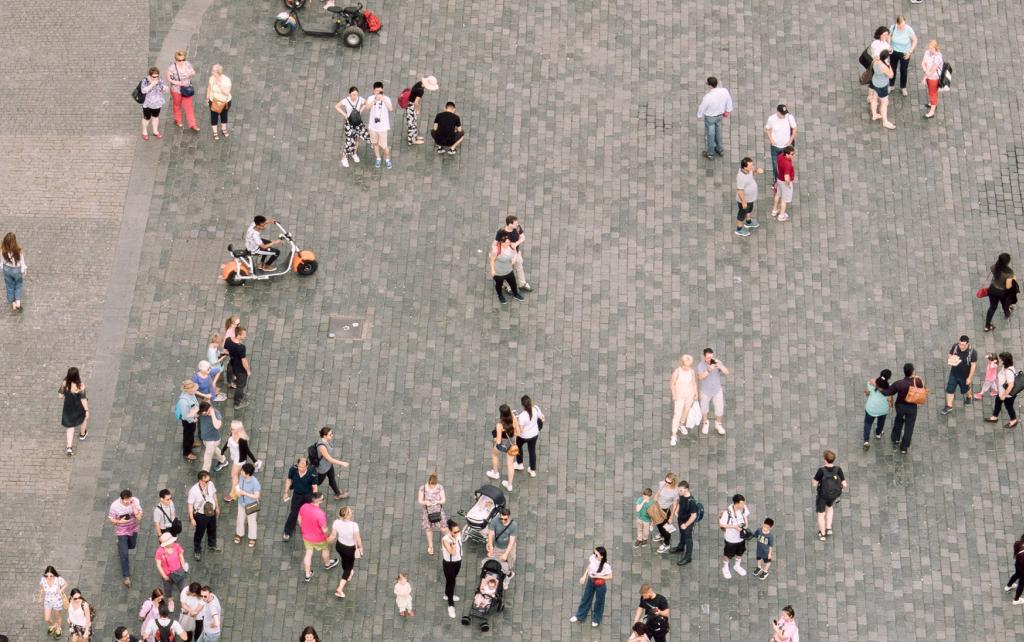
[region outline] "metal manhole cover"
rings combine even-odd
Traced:
[[[366,335],[366,330],[367,326],[364,319],[359,317],[352,317],[334,316],[330,318],[328,329],[330,339],[333,338],[347,340],[363,340]]]

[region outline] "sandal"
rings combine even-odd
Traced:
[[[256,545],[256,540],[254,539],[250,539],[248,543],[248,547],[250,548],[254,548]]]
[[[213,132],[213,139],[215,140],[219,140],[219,135],[217,131],[215,129]]]
[[[236,535],[233,539],[235,544],[240,544],[242,540],[242,538],[241,537]]]
[[[336,598],[343,599],[346,597],[343,593],[340,593],[336,591],[334,594]]]
[[[430,555],[434,555],[434,551],[433,547],[429,547],[427,550],[427,554]]]
[[[817,534],[820,541],[826,541],[826,537],[824,533],[820,531],[819,530]]]
[[[226,128],[222,128],[221,132],[224,137],[227,138],[229,137],[229,134],[227,129]]]
[[[1017,424],[1017,420],[1013,420],[1011,421],[1006,423],[1005,426],[1007,429],[1011,429],[1015,427]]]
[[[992,325],[988,325],[984,327],[984,332],[990,332],[994,330],[995,328],[996,327]]]

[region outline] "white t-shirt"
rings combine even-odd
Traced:
[[[221,630],[221,606],[218,598],[215,595],[210,602],[207,602],[203,612],[204,631],[216,632]],[[216,615],[216,624],[214,621]]]
[[[144,639],[150,639],[156,635],[159,625],[167,626],[169,624],[173,636],[185,637],[185,633],[181,625],[175,620],[171,619],[153,618],[140,632]]]
[[[1009,368],[1004,368],[1000,370],[997,376],[998,390],[1001,391],[1007,386],[1012,389],[1016,376],[1015,368],[1011,367]]]
[[[518,419],[521,429],[520,437],[524,439],[531,439],[538,436],[540,431],[538,423],[538,419],[542,417],[542,413],[539,407],[534,404],[532,417],[524,410],[518,415]]]
[[[350,115],[353,109],[358,112],[366,103],[366,99],[359,95],[354,104],[350,97],[347,93],[343,98],[341,102],[346,113],[346,117]]]
[[[742,510],[736,513],[731,505],[727,510],[724,511],[720,517],[720,526],[745,526],[749,521],[750,511],[745,505]],[[739,543],[744,540],[737,529],[728,529],[724,531],[725,541],[729,543]]]
[[[353,521],[349,520],[336,519],[332,525],[332,531],[335,535],[340,543],[346,546],[356,546],[356,541],[355,537],[359,530],[358,524]]]
[[[232,464],[237,464],[241,463],[239,459],[240,454],[238,441],[233,437],[229,437],[227,443],[227,447],[229,452],[230,460]]]
[[[190,593],[187,587],[181,591],[181,593],[179,597],[182,610],[194,611],[205,603],[200,597]],[[195,617],[196,620],[203,620],[203,612],[201,611]]]
[[[390,97],[382,96],[374,96],[369,99],[371,104],[367,126],[370,131],[384,132],[390,130],[390,113],[389,108],[393,107]]]
[[[792,114],[788,113],[784,116],[776,112],[770,116],[767,120],[765,128],[770,131],[771,135],[776,147],[785,147],[789,142],[792,132],[797,126],[795,119]]]
[[[600,563],[600,560],[596,554],[592,554],[589,559],[587,575],[592,578],[599,577],[609,577],[612,573],[611,565],[606,562],[598,573],[598,567]]]
[[[881,52],[885,50],[893,51],[891,45],[881,40],[874,40],[871,44],[869,48],[869,52],[872,58],[878,58]]]

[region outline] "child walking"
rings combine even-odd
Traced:
[[[412,608],[412,588],[408,580],[406,573],[399,573],[396,579],[396,583],[394,587],[394,593],[396,597],[396,603],[399,610],[399,615],[404,616],[413,617],[415,614]]]
[[[980,392],[974,393],[974,398],[978,400],[982,399],[986,391],[991,391],[990,396],[997,396],[997,389],[996,380],[998,372],[998,359],[997,355],[993,353],[989,353],[986,358],[988,362],[986,370],[984,383]]]
[[[647,544],[651,527],[651,519],[647,511],[653,501],[653,492],[651,488],[645,488],[642,493],[642,496],[636,499],[634,510],[635,511],[636,539],[634,543],[634,548],[638,548]]]
[[[766,579],[769,574],[769,570],[774,557],[774,535],[771,533],[775,522],[770,518],[766,518],[760,528],[755,531],[754,535],[756,542],[756,556],[757,568],[754,572],[754,576],[762,580]]]

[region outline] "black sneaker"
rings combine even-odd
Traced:
[[[680,547],[676,546],[669,549],[668,553],[681,553],[683,549]]]
[[[940,412],[940,414],[944,415],[948,415],[951,411],[952,413],[953,407],[951,406],[944,406],[944,407]]]
[[[458,154],[458,150],[453,148],[449,148],[446,153],[449,155],[454,155]]]
[[[964,405],[970,405],[973,401],[972,397],[970,393],[969,393],[964,396]]]
[[[675,563],[679,566],[684,566],[690,564],[692,560],[690,559],[682,559]]]
[[[525,299],[521,294],[517,293],[512,293],[512,297],[518,301],[522,302],[526,300]]]
[[[499,294],[498,296],[499,300],[502,305],[506,305],[508,302],[506,298],[505,298],[503,294]]]
[[[335,567],[339,564],[339,559],[336,558],[332,558],[327,565],[324,566],[325,570],[329,570],[334,568]]]
[[[436,153],[440,155],[445,153],[445,149],[443,147],[435,145],[435,149]]]
[[[769,571],[762,571],[760,575],[759,574],[759,579],[763,580],[767,578],[769,574]]]

